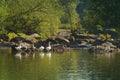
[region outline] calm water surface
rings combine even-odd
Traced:
[[[84,51],[76,50],[70,53],[63,54],[53,53],[39,53],[39,52],[27,55],[25,55],[25,54],[21,56],[20,53],[15,54],[11,54],[11,51],[9,50],[0,50],[0,80],[120,80],[120,54],[103,54],[95,55],[91,54],[86,51]]]

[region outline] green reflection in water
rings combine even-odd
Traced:
[[[86,51],[78,50],[76,50],[70,53],[61,54],[55,53],[36,53],[25,55],[25,54],[20,57],[13,55],[15,54],[9,54],[12,53],[8,50],[0,50],[0,80],[119,80],[120,78],[120,54],[101,54],[95,55],[97,54],[91,54]]]

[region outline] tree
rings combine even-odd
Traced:
[[[35,0],[28,0],[30,1],[26,0],[27,1],[23,0],[19,0],[13,1],[12,0],[8,2],[9,9],[10,15],[11,16],[7,17],[6,21],[7,23],[6,28],[7,30],[11,30],[15,32],[19,32],[21,31],[28,34],[35,33],[33,32],[42,33],[48,35],[54,35],[54,33],[58,27],[59,23],[60,24],[58,11],[56,11],[56,7],[54,6],[57,6],[53,3],[57,3],[53,0],[50,1],[46,0],[39,0],[33,1]]]
[[[75,29],[79,26],[79,16],[76,12],[76,6],[78,5],[79,1],[79,0],[45,0],[35,0],[37,1],[31,0],[2,0],[0,4],[4,6],[3,7],[0,6],[2,16],[1,19],[3,21],[0,21],[3,25],[2,29],[4,29],[9,32],[13,32],[16,33],[20,32],[28,34],[37,33],[41,34],[48,37],[56,34],[58,29],[65,25],[65,27],[68,26],[68,28]],[[4,25],[3,23],[4,21]],[[3,4],[4,2],[4,5]],[[7,14],[4,14],[5,13]]]
[[[84,26],[86,26],[86,28],[91,29],[89,30],[97,28],[94,26],[99,25],[101,25],[105,28],[118,28],[118,30],[120,25],[119,24],[120,20],[119,20],[120,18],[119,13],[120,15],[119,9],[120,11],[120,7],[119,4],[120,6],[120,1],[118,0],[105,0],[107,1],[101,0],[96,0],[98,1],[92,0],[81,0],[81,3],[78,5],[82,5],[78,8],[81,8],[81,6],[83,10],[82,14],[84,14],[83,17],[84,18],[80,20],[83,20],[81,21]],[[81,13],[78,14],[81,15]]]
[[[0,3],[0,33],[4,33],[5,31],[4,26],[5,22],[4,21],[7,17],[8,13],[7,6],[5,2],[5,0],[1,0]]]
[[[78,5],[79,1],[80,0],[58,0],[59,5],[60,5],[63,10],[64,13],[62,17],[61,16],[61,20],[62,24],[68,24],[69,25],[71,29],[75,29],[78,25],[77,25],[79,22],[79,17],[76,11],[76,6]]]

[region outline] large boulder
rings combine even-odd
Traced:
[[[40,34],[35,33],[27,36],[26,37],[25,39],[30,41],[34,42],[34,43],[38,41],[36,38],[41,36],[38,35]]]
[[[20,37],[17,37],[13,38],[9,41],[12,42],[18,43],[20,41],[24,41],[26,39],[21,37]]]
[[[5,34],[0,34],[0,41],[9,41],[9,37]]]
[[[108,53],[115,52],[119,52],[119,48],[115,45],[114,45],[110,42],[106,42],[96,45],[92,46],[89,50],[90,52],[99,53]]]
[[[70,52],[72,50],[69,46],[68,48],[67,45],[61,44],[57,44],[52,46],[52,51],[59,53],[68,52]]]
[[[69,40],[65,38],[58,37],[54,40],[61,44],[67,44],[71,42]]]

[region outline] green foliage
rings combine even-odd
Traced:
[[[1,0],[0,3],[0,34],[2,34],[6,33],[6,30],[4,29],[5,25],[4,27],[5,21],[6,17],[7,19],[8,11],[7,6],[4,0]]]
[[[2,23],[6,18],[8,14],[6,9],[2,6],[1,8],[0,6],[0,23]]]
[[[111,38],[111,35],[109,34],[101,34],[99,35],[102,40],[105,40]]]
[[[8,17],[6,21],[7,21],[6,28],[6,29],[11,30],[15,32],[20,32],[28,34],[31,34],[36,32],[39,33],[44,33],[49,35],[47,36],[55,35],[55,32],[56,34],[58,28],[61,24],[60,22],[61,10],[57,7],[59,7],[56,2],[57,1],[51,0],[52,1],[39,0],[33,1],[35,0],[17,0],[16,2],[14,1],[10,1],[8,5],[9,7],[10,12],[10,16]],[[17,1],[18,2],[17,4],[19,5],[16,5],[16,3]],[[12,4],[14,5],[9,5]],[[24,5],[25,4],[27,5]],[[17,9],[14,9],[15,8]],[[56,10],[57,9],[59,10]]]
[[[45,34],[41,33],[40,32],[40,37],[43,39],[47,39],[48,38]]]
[[[111,36],[110,34],[106,34],[106,38],[108,39],[112,37]]]
[[[59,28],[64,29],[70,29],[71,27],[71,25],[69,24],[63,24],[62,27]]]
[[[103,31],[103,27],[100,25],[96,25],[97,30],[99,30]]]
[[[112,28],[112,30],[116,29],[118,31],[120,30],[119,28],[120,24],[117,23],[120,23],[119,12],[120,11],[119,0],[111,0],[103,1],[97,0],[99,1],[89,0],[34,0],[0,0],[0,34],[10,32],[19,33],[23,33],[28,34],[37,33],[41,34],[42,37],[45,38],[56,35],[57,32],[59,28],[68,29],[80,29],[84,27],[90,30],[91,31],[98,30],[102,30],[108,28]],[[77,8],[80,9],[78,8],[84,9],[81,11],[77,11],[76,12]],[[27,35],[21,34],[20,35],[20,36],[24,37]],[[80,16],[82,15],[82,17],[80,20]],[[77,7],[80,5],[81,7]],[[79,14],[77,13],[80,12]],[[99,24],[101,25],[96,25]],[[114,26],[116,27],[111,27]]]
[[[45,36],[49,37],[56,34],[59,28],[63,25],[65,25],[65,28],[69,28],[69,29],[73,28],[77,28],[79,23],[79,17],[77,13],[76,12],[76,7],[79,2],[79,0],[65,0],[67,1],[61,0],[35,0],[37,1],[31,0],[15,0],[17,1],[11,0],[2,0],[0,3],[3,6],[0,6],[0,13],[2,17],[0,17],[2,21],[0,21],[1,24],[2,22],[1,29],[3,32],[3,29],[8,31],[18,33],[22,33],[31,34],[36,32],[42,34],[40,33],[45,34]],[[8,15],[9,12],[9,17]],[[4,21],[4,25],[3,23]]]
[[[116,32],[116,29],[115,28],[111,28],[110,30]]]
[[[18,33],[16,34],[23,38],[26,38],[27,35],[23,33]]]
[[[78,7],[83,9],[81,13],[79,15],[83,16],[82,17],[81,21],[83,25],[87,28],[91,30],[95,30],[95,28],[96,24],[100,24],[105,27],[104,28],[104,29],[107,28],[116,28],[116,29],[120,26],[119,22],[120,24],[120,18],[119,16],[120,12],[120,8],[119,4],[120,6],[120,1],[118,0],[105,0],[107,1],[101,0],[95,0],[97,1],[93,0],[81,0],[80,5],[80,7]],[[84,15],[81,15],[82,14]],[[114,26],[116,27],[113,27]]]
[[[7,35],[9,38],[10,39],[17,37],[18,37],[18,35],[12,32],[8,33]]]
[[[76,6],[78,5],[79,1],[80,0],[58,0],[59,5],[62,7],[64,13],[60,19],[62,24],[63,25],[66,27],[64,28],[76,29],[78,25],[76,24],[78,24],[80,20],[79,21],[79,17],[76,11]],[[69,28],[68,26],[69,24]],[[63,28],[63,26],[61,27]]]
[[[102,40],[105,40],[106,39],[106,35],[105,34],[101,34],[99,35]]]

